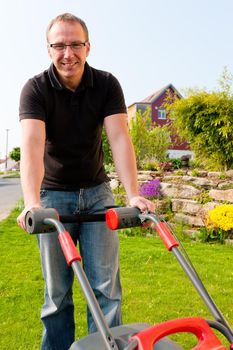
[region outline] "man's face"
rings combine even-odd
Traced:
[[[75,81],[75,80],[79,81],[83,73],[84,69],[85,62],[90,50],[90,44],[87,40],[86,35],[82,27],[79,23],[73,22],[66,22],[60,21],[55,23],[52,27],[49,32],[48,37],[49,44],[58,44],[53,47],[48,47],[48,52],[51,59],[56,68],[61,80],[68,81]],[[74,44],[73,48],[70,46],[65,47],[64,46],[62,50],[62,44],[69,45]],[[83,43],[86,43],[84,47]]]

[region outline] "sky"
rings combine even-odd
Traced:
[[[166,85],[173,84],[178,91],[182,92],[189,88],[205,89],[209,91],[215,90],[219,85],[219,80],[225,67],[233,74],[233,24],[232,20],[233,8],[233,0],[109,0],[9,0],[0,2],[1,19],[0,23],[1,43],[0,65],[1,69],[0,100],[0,158],[5,158],[7,152],[20,145],[21,131],[18,115],[19,96],[22,88],[28,79],[48,68],[51,63],[47,53],[45,34],[46,28],[51,19],[64,12],[71,12],[85,21],[89,29],[91,48],[91,52],[88,58],[88,63],[98,69],[109,71],[117,77],[120,82],[124,92],[127,105],[140,101]]]

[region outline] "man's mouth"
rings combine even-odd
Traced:
[[[64,66],[68,67],[72,67],[76,65],[78,63],[76,62],[62,62],[61,64]]]

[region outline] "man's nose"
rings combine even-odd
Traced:
[[[71,47],[72,46],[66,46],[64,49],[64,56],[69,56],[73,55],[73,51]]]

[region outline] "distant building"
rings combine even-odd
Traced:
[[[131,120],[135,116],[136,112],[141,111],[142,113],[146,111],[148,107],[151,109],[151,117],[154,122],[159,126],[168,125],[168,124],[172,125],[172,121],[166,111],[163,105],[165,101],[168,94],[175,96],[181,100],[182,96],[175,87],[171,83],[139,102],[135,102],[128,107],[128,111],[129,125]],[[192,155],[188,142],[182,142],[177,134],[174,132],[171,136],[172,141],[172,145],[169,150],[169,157],[174,158],[179,158],[184,155]]]
[[[19,170],[19,162],[17,162],[11,159],[12,158],[7,158],[7,165],[6,163],[6,159],[0,159],[0,171],[3,172],[7,170],[7,171],[12,170]]]

